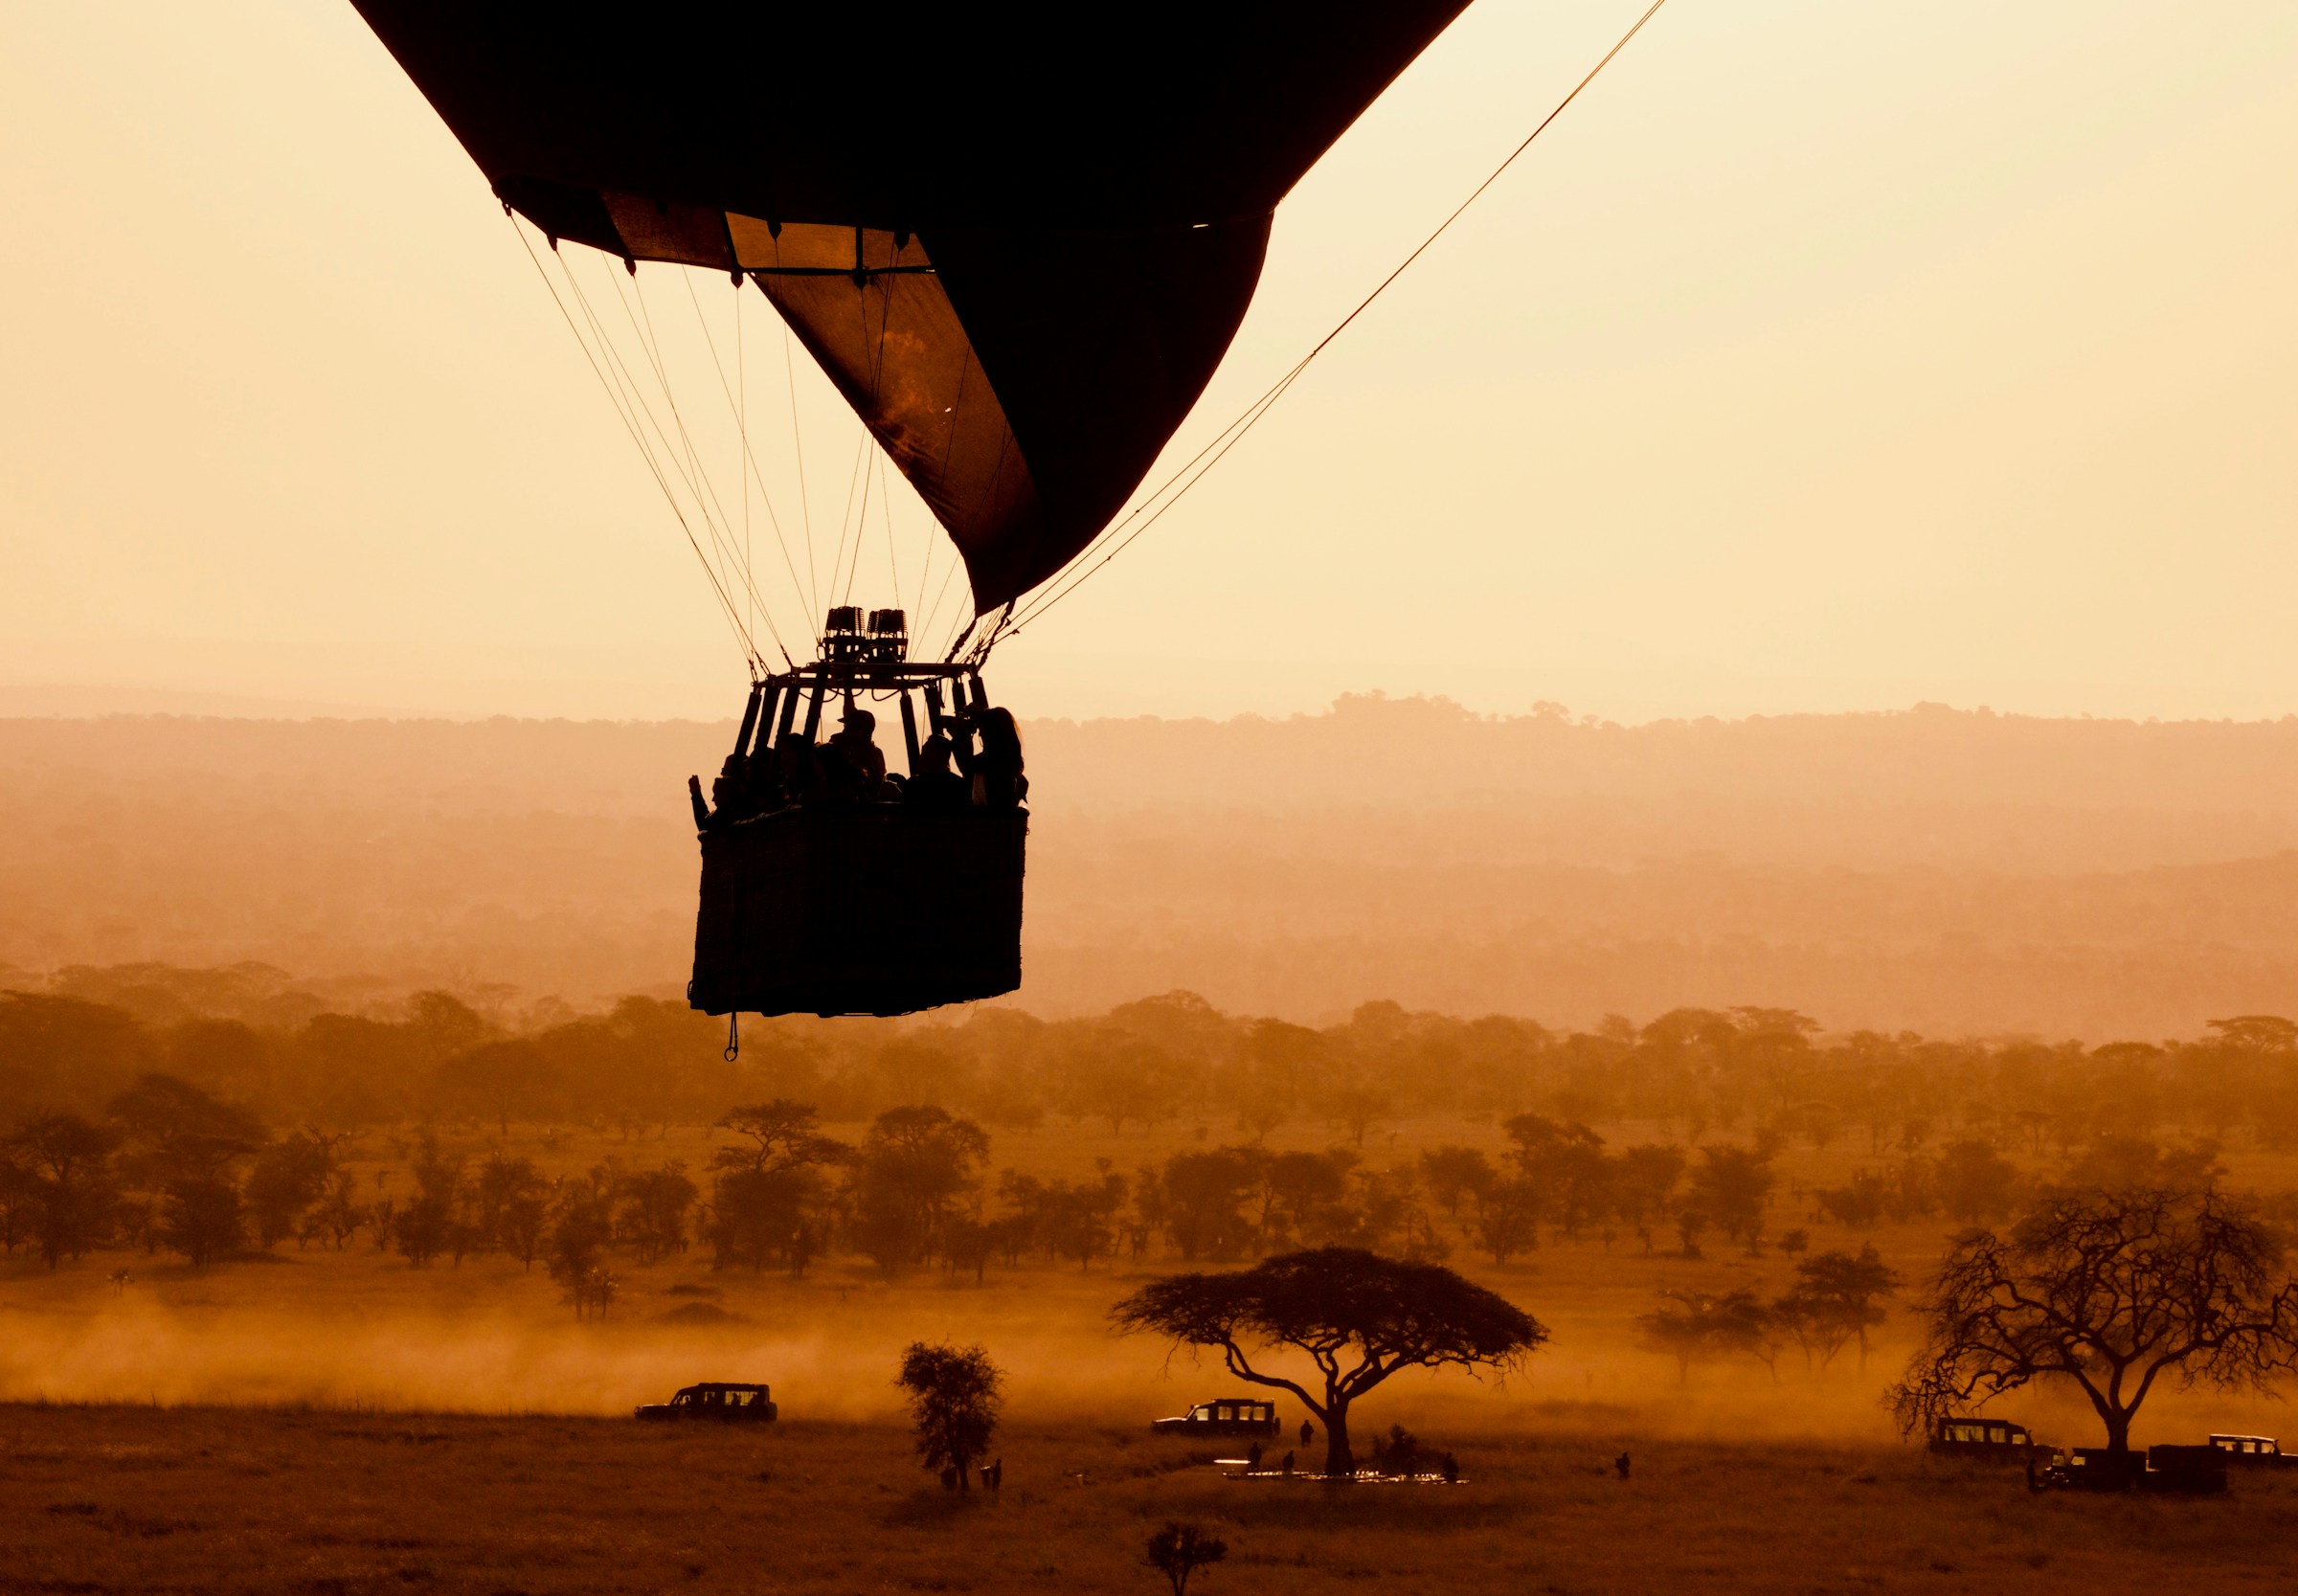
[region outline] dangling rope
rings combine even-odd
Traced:
[[[1662,9],[1667,0],[1654,0],[1633,24],[1540,123],[1449,215],[1288,371],[1165,482],[1080,551],[1065,569],[1070,574],[1040,594],[1015,617],[1000,622],[989,641],[1015,634],[1053,607],[1109,563],[1177,503],[1220,461],[1316,360],[1351,325],[1461,217],[1509,169]]]

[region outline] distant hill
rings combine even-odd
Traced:
[[[1504,1010],[1572,1023],[1691,1003],[1792,1005],[1843,1025],[2112,1036],[2181,1034],[2226,1011],[2298,1010],[2298,723],[2145,723],[2039,719],[1945,709],[1611,727],[1543,713],[1481,718],[1442,701],[1361,698],[1285,720],[1039,722],[1025,726],[1036,798],[1024,1000],[1040,1013],[1098,1009],[1150,991],[1185,986],[1231,1008],[1323,1019],[1374,996],[1459,1012]],[[0,721],[0,957],[29,981],[66,963],[265,961],[317,978],[513,987],[582,1001],[626,991],[676,994],[689,948],[694,853],[681,789],[688,771],[709,775],[732,739],[732,724],[270,720],[151,716]]]

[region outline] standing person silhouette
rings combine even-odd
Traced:
[[[1018,727],[1010,711],[1000,707],[978,710],[969,729],[980,744],[971,762],[974,804],[996,808],[1014,808],[1026,798],[1028,787]]]

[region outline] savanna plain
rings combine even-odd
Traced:
[[[1769,1245],[1709,1244],[1691,1259],[1675,1228],[1645,1246],[1614,1225],[1546,1236],[1502,1267],[1478,1254],[1471,1196],[1438,1232],[1453,1266],[1543,1318],[1554,1340],[1505,1382],[1400,1376],[1359,1406],[1359,1443],[1396,1423],[1458,1458],[1460,1485],[1384,1486],[1226,1477],[1213,1444],[1151,1437],[1146,1421],[1241,1387],[1214,1366],[1108,1328],[1118,1296],[1183,1264],[1165,1237],[1114,1257],[894,1269],[834,1253],[806,1270],[715,1268],[704,1245],[616,1259],[615,1300],[580,1321],[546,1268],[486,1249],[417,1266],[372,1233],[246,1250],[197,1269],[161,1249],[104,1250],[51,1270],[21,1250],[7,1266],[0,1493],[13,1551],[0,1584],[18,1590],[534,1591],[735,1588],[990,1590],[1160,1589],[1140,1546],[1166,1520],[1204,1524],[1231,1548],[1192,1588],[1327,1588],[1367,1580],[1391,1588],[1466,1591],[2283,1588],[2298,1557],[2298,1482],[2273,1472],[2239,1473],[2225,1497],[2030,1495],[2017,1468],[1941,1459],[1897,1438],[1878,1397],[1909,1350],[1904,1314],[1887,1316],[1867,1358],[1703,1358],[1683,1368],[1637,1329],[1660,1293],[1781,1292],[1810,1248],[1871,1247],[1908,1280],[1921,1276],[1952,1226],[1944,1217],[1838,1225],[1820,1204],[1880,1160],[1841,1145],[1778,1151]],[[916,1464],[890,1379],[901,1345],[918,1337],[982,1344],[1011,1375],[1000,1492],[953,1495]],[[445,1158],[526,1159],[559,1180],[603,1164],[706,1167],[730,1134],[692,1126],[623,1131],[465,1124],[437,1129]],[[991,1160],[1019,1175],[1079,1185],[1115,1165],[1151,1168],[1206,1146],[1185,1121],[1113,1132],[1082,1120],[997,1133]],[[628,1408],[699,1380],[770,1381],[783,1417],[762,1427],[640,1425]],[[1410,1119],[1367,1130],[1363,1165],[1412,1169],[1435,1148],[1507,1149],[1490,1117]],[[2171,1390],[2146,1410],[2146,1439],[2272,1427],[2273,1404]],[[392,1126],[355,1138],[344,1162],[357,1190],[389,1185],[417,1133]],[[2047,1397],[2003,1407],[2057,1439],[2093,1441],[2088,1412]],[[2232,1176],[2266,1189],[2298,1180],[2298,1159],[2236,1154]],[[1346,1131],[1302,1123],[1272,1130],[1269,1150],[1329,1153]],[[1667,1126],[1606,1124],[1608,1141],[1649,1145]],[[869,1126],[827,1124],[825,1132],[865,1144]],[[1286,1448],[1302,1413],[1283,1401]]]
[[[1033,725],[1032,776],[1045,784],[1023,990],[1010,1003],[903,1022],[744,1022],[740,1055],[678,996],[693,847],[668,771],[710,770],[732,729],[127,720],[0,725],[0,1590],[168,1591],[1163,1590],[1143,1542],[1175,1520],[1227,1542],[1189,1590],[2282,1590],[2298,1572],[2298,1471],[2235,1470],[2224,1495],[2030,1492],[2019,1468],[1932,1455],[1885,1405],[1923,1338],[1922,1304],[1956,1235],[2013,1226],[2055,1192],[2168,1187],[2222,1193],[2272,1236],[2298,1221],[2297,924],[2298,725],[2147,727],[1945,712],[1637,729],[1364,700],[1286,723]],[[1332,1245],[1448,1269],[1538,1319],[1547,1338],[1505,1372],[1397,1372],[1353,1408],[1358,1461],[1408,1430],[1459,1483],[1323,1483],[1300,1403],[1111,1317],[1155,1281]],[[919,1460],[894,1374],[912,1342],[979,1346],[1005,1376],[995,1490],[952,1491]],[[2290,1430],[2282,1375],[2252,1390],[2183,1385],[2174,1372],[2138,1411],[2134,1446]],[[1274,1397],[1295,1477],[1228,1477],[1237,1443],[1152,1436],[1151,1420],[1248,1393]],[[631,1410],[702,1381],[769,1382],[781,1418],[760,1426],[641,1424]],[[2066,1382],[2042,1380],[1986,1406],[2058,1445],[2098,1446],[2101,1421]]]

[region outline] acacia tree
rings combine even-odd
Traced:
[[[718,1268],[737,1261],[761,1270],[770,1259],[782,1261],[794,1276],[801,1276],[822,1245],[826,1227],[824,1169],[852,1161],[852,1148],[819,1132],[816,1107],[779,1098],[730,1110],[716,1124],[750,1138],[748,1147],[720,1146],[712,1156],[714,1175],[709,1227]]]
[[[1920,1313],[1927,1325],[1925,1344],[1886,1397],[1904,1432],[2042,1379],[2072,1381],[2091,1403],[2106,1429],[2109,1456],[2127,1458],[2131,1421],[2159,1380],[2261,1390],[2298,1359],[2298,1282],[2284,1277],[2282,1243],[2242,1203],[2209,1188],[2075,1191],[2046,1198],[2005,1237],[1975,1229],[1954,1239]]]
[[[1160,1334],[1178,1346],[1219,1350],[1230,1374],[1249,1382],[1291,1391],[1322,1424],[1327,1436],[1326,1474],[1345,1476],[1355,1472],[1348,1427],[1350,1405],[1399,1369],[1454,1367],[1508,1372],[1550,1337],[1547,1328],[1502,1298],[1440,1266],[1385,1259],[1356,1248],[1331,1247],[1275,1256],[1241,1272],[1179,1274],[1154,1282],[1111,1310],[1121,1331]],[[1321,1376],[1321,1392],[1255,1365],[1253,1358],[1288,1349],[1308,1355]]]
[[[1001,1415],[1003,1376],[980,1345],[965,1348],[914,1342],[904,1351],[895,1382],[907,1394],[915,1428],[915,1444],[923,1467],[942,1472],[946,1485],[960,1491],[969,1491],[971,1467],[986,1452]]]
[[[1766,1352],[1772,1315],[1751,1291],[1742,1289],[1722,1295],[1674,1291],[1661,1292],[1662,1306],[1637,1319],[1638,1330],[1648,1347],[1677,1359],[1680,1384],[1687,1382],[1691,1366],[1728,1353],[1748,1353],[1770,1365],[1774,1359]]]
[[[1838,1250],[1826,1251],[1797,1264],[1797,1283],[1772,1306],[1772,1312],[1802,1347],[1808,1363],[1816,1353],[1820,1369],[1825,1369],[1847,1343],[1858,1340],[1859,1366],[1863,1372],[1869,1352],[1869,1331],[1888,1317],[1877,1299],[1892,1294],[1902,1285],[1900,1274],[1883,1263],[1871,1244],[1855,1256]]]

